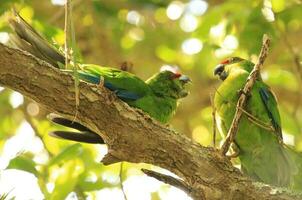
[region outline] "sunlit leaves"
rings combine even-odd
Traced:
[[[56,164],[62,163],[67,161],[70,160],[74,159],[80,156],[83,150],[82,145],[80,144],[75,144],[66,148],[59,154],[55,157],[49,162],[49,166]]]
[[[11,160],[10,161],[9,165],[8,165],[7,169],[17,169],[29,172],[30,173],[35,174],[37,177],[38,173],[38,172],[35,167],[36,165],[36,164],[32,159],[22,155],[20,156],[18,156]]]
[[[184,4],[180,1],[176,1],[172,2],[167,8],[167,11],[166,11],[168,18],[172,20],[176,20],[179,19],[182,14],[184,10]]]
[[[79,176],[84,170],[83,166],[83,162],[79,159],[74,159],[64,162],[63,165],[58,169],[57,170],[57,175],[54,181],[55,185],[54,189],[49,197],[49,199],[53,200],[60,199],[64,199],[68,194],[74,190],[78,180]]]
[[[195,38],[191,38],[186,40],[182,43],[182,49],[185,54],[191,55],[196,54],[200,52],[202,50],[203,44],[199,39]]]
[[[263,74],[266,79],[267,77],[267,82],[271,84],[272,85],[278,86],[280,88],[284,88],[290,91],[297,91],[299,87],[298,86],[298,80],[296,80],[296,78],[294,74],[289,71],[280,69],[281,68],[276,68],[279,66],[274,65],[273,68],[268,69],[270,70],[265,70]]]

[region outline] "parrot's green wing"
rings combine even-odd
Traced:
[[[271,123],[274,129],[277,136],[281,139],[282,139],[282,133],[280,116],[277,105],[277,102],[275,97],[272,92],[269,88],[268,86],[264,87],[259,88],[259,93],[262,101],[266,110],[266,112],[271,121]]]
[[[118,97],[124,101],[128,102],[135,101],[143,97],[151,92],[149,86],[142,80],[133,74],[128,72],[113,68],[107,67],[103,67],[98,65],[90,64],[83,64],[79,66],[81,66],[81,70],[78,71],[80,79],[87,82],[94,84],[102,84],[108,89],[114,92]],[[72,70],[64,70],[65,72],[72,73]]]

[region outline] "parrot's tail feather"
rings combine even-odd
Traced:
[[[49,133],[50,136],[55,137],[62,139],[70,140],[78,142],[90,143],[95,144],[104,144],[104,142],[102,138],[98,135],[96,133],[90,132],[80,132],[62,131],[54,131]]]
[[[52,113],[48,115],[47,118],[51,121],[57,124],[71,128],[73,128],[77,130],[82,131],[93,132],[93,131],[86,127],[81,124],[74,121],[72,121],[68,119],[64,118],[59,115]]]
[[[62,117],[62,116],[52,113],[48,115],[47,118],[53,122],[57,124],[62,125],[66,127],[73,128],[80,131],[85,132],[94,132],[81,124],[74,121],[72,121]]]
[[[302,153],[295,150],[292,147],[288,146],[284,147],[284,148],[288,156],[290,156],[292,163],[291,161],[292,169],[292,173],[291,188],[294,190],[301,192],[302,190]]]
[[[52,113],[47,116],[49,120],[50,120],[55,123],[61,125],[78,130],[81,132],[67,131],[54,131],[48,134],[54,137],[80,142],[91,143],[104,144],[104,141],[99,135],[88,128],[79,123],[70,120],[62,117],[59,115]]]
[[[10,25],[15,32],[16,34],[15,36],[11,37],[11,43],[16,47],[22,50],[26,51],[43,60],[58,68],[59,68],[58,62],[59,63],[65,64],[65,57],[57,50],[51,45],[36,31],[15,11],[13,11],[13,15],[9,20]]]

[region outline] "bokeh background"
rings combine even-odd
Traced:
[[[285,143],[295,146],[297,150],[302,151],[302,62],[302,0],[213,0],[209,1],[203,0],[172,1],[167,0],[74,0],[73,19],[75,25],[76,43],[82,62],[110,66],[120,67],[123,62],[133,63],[132,72],[145,80],[165,65],[178,66],[183,73],[189,75],[194,83],[189,87],[191,94],[180,103],[177,113],[171,124],[173,128],[205,146],[211,146],[213,142],[211,98],[220,82],[213,75],[213,69],[217,63],[229,56],[238,56],[249,59],[255,60],[260,50],[263,34],[267,33],[272,38],[272,46],[262,73],[263,78],[274,90],[279,101]],[[190,199],[186,194],[179,190],[147,177],[140,172],[141,167],[170,173],[151,165],[124,163],[122,171],[119,164],[104,166],[99,162],[107,150],[105,145],[89,145],[59,140],[46,135],[50,131],[58,128],[46,120],[47,111],[32,101],[9,89],[0,87],[0,194],[17,199],[124,199],[121,182],[128,200]],[[8,26],[6,12],[14,5],[21,15],[48,39],[58,47],[64,45],[64,0],[0,0],[0,42],[7,44],[11,30]],[[217,143],[222,139],[217,135]]]

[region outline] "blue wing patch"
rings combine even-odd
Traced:
[[[126,101],[134,101],[140,98],[142,97],[134,92],[129,91],[116,87],[108,81],[104,80],[104,86],[115,93],[121,100]],[[82,71],[79,71],[79,73],[80,79],[89,83],[95,84],[99,84],[100,82],[100,76],[95,75],[86,73]]]
[[[270,98],[274,98],[273,97],[272,93],[268,90],[264,88],[260,88],[259,93],[262,101],[264,105],[269,118],[270,118],[272,125],[276,131],[277,135],[282,139],[282,132],[281,128],[278,123],[276,119],[275,119],[273,114],[270,108],[269,101],[275,101],[275,100]]]
[[[90,83],[95,84],[99,84],[100,82],[100,78],[101,77],[97,76],[83,72],[84,71],[78,71],[79,75],[79,78],[84,81]]]
[[[114,91],[119,98],[124,101],[134,101],[142,97],[136,94],[136,93],[124,90],[116,90]]]

